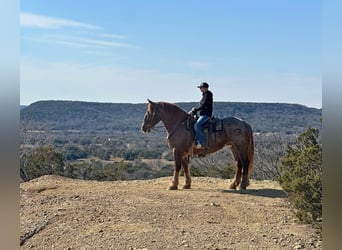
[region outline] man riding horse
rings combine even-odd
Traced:
[[[244,190],[249,184],[249,180],[252,170],[254,153],[253,132],[251,126],[244,121],[234,117],[227,117],[222,119],[221,128],[208,135],[207,148],[203,149],[198,149],[193,147],[193,134],[187,123],[189,114],[175,104],[164,102],[155,102],[148,100],[147,110],[144,116],[141,128],[143,132],[148,133],[161,121],[166,129],[167,135],[166,137],[168,146],[172,151],[174,159],[174,174],[170,185],[167,189],[176,190],[178,187],[180,170],[183,168],[185,180],[183,188],[187,189],[191,188],[191,181],[189,164],[190,156],[214,153],[228,145],[235,161],[235,175],[229,188],[235,189],[239,186]]]
[[[209,120],[212,115],[213,109],[213,96],[212,92],[208,90],[209,86],[207,82],[202,82],[198,87],[202,93],[202,98],[198,107],[193,107],[189,114],[194,115],[199,111],[200,111],[200,115],[195,124],[194,127],[198,144],[195,146],[198,150],[199,149],[205,148],[206,144],[205,139],[205,137],[203,133],[203,125]]]

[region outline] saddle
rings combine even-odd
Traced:
[[[209,133],[211,132],[222,131],[223,129],[223,123],[222,119],[217,118],[213,117],[211,117],[205,124],[204,122],[203,129],[207,129]]]
[[[209,132],[223,131],[223,123],[222,119],[211,117],[209,120],[204,123],[203,128],[203,129],[208,131]],[[187,130],[193,130],[194,132],[194,125],[198,118],[198,117],[195,118],[191,116],[188,116],[188,118],[186,122],[186,126]]]
[[[216,132],[218,131],[222,131],[223,129],[223,123],[222,119],[211,117],[209,120],[204,123],[203,128],[204,134],[205,134],[207,138],[206,142],[210,144],[210,140],[207,139],[209,139],[211,134]],[[193,140],[195,141],[196,139],[194,127],[195,122],[197,121],[198,117],[194,118],[193,116],[189,115],[187,120],[186,122],[186,126],[187,130],[190,130],[192,135]]]

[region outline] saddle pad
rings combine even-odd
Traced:
[[[222,131],[223,129],[223,121],[221,119],[217,118],[212,118],[214,119],[210,119],[209,123],[211,124],[212,131]]]

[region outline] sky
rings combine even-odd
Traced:
[[[95,1],[67,0],[50,1],[42,0],[21,0],[20,8],[20,104],[27,105],[40,100],[65,100],[118,103],[146,103],[148,98],[154,101],[181,102],[198,102],[202,95],[197,86],[203,81],[208,82],[215,101],[235,102],[282,103],[294,103],[317,108],[322,108],[321,39],[321,1],[315,0],[257,0],[185,0],[162,1],[158,0],[99,0]]]

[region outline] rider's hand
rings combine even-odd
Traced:
[[[196,113],[196,109],[194,107],[187,113],[191,115],[192,115]]]

